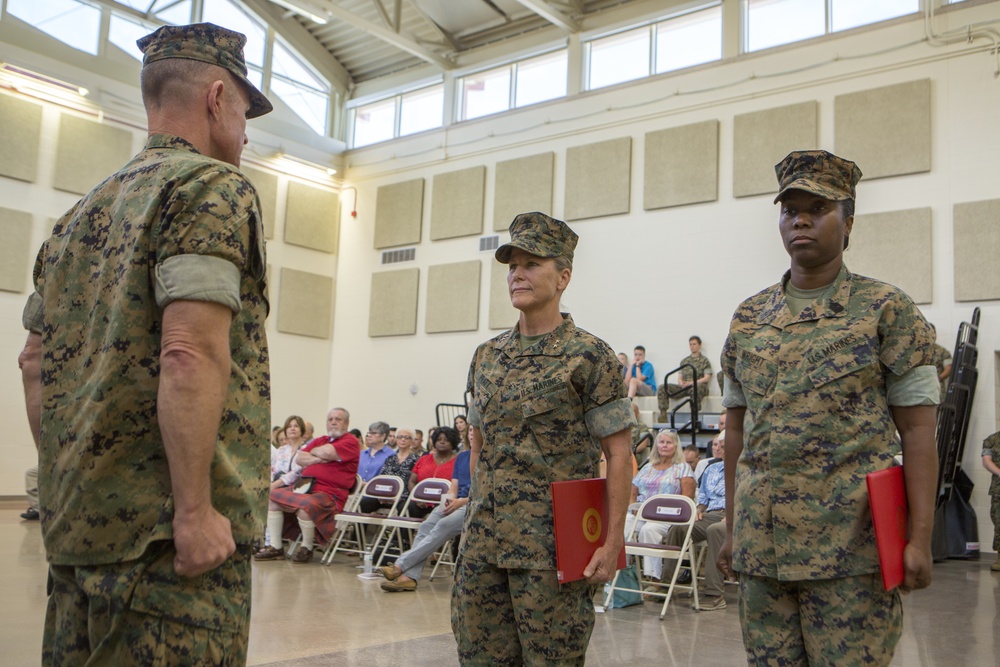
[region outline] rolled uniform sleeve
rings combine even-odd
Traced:
[[[223,165],[218,165],[173,191],[164,209],[157,237],[154,289],[157,305],[161,308],[176,300],[193,300],[219,303],[238,313],[241,309],[241,276],[245,271],[252,275],[263,272],[263,241],[256,232],[256,193],[252,186],[240,173]]]
[[[940,402],[940,385],[935,366],[919,366],[909,370],[900,377],[890,372],[886,377],[887,402],[891,406],[902,407],[936,405]]]

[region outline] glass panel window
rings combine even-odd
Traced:
[[[400,112],[400,127],[399,132],[401,136],[439,127],[443,125],[443,110],[444,90],[443,85],[436,85],[401,95]]]
[[[7,12],[73,48],[95,55],[98,51],[101,12],[99,8],[74,0],[46,0],[42,2],[35,0],[7,0]]]
[[[462,108],[461,119],[467,120],[507,110],[510,106],[510,96],[511,66],[500,68],[468,76],[462,79]]]
[[[279,41],[275,41],[272,62],[272,72],[276,75],[291,80],[318,91],[329,91],[329,86],[302,63],[300,59]]]
[[[566,96],[567,92],[568,66],[568,55],[566,49],[557,52],[544,55],[517,63],[516,72],[515,106],[520,107]]]
[[[876,2],[869,0],[832,0],[832,30],[837,31],[877,22],[916,12],[920,9],[920,0],[880,0]]]
[[[157,10],[155,15],[161,20],[171,24],[180,25],[187,24],[192,21],[192,5],[191,0],[185,0],[177,4],[173,5],[163,0],[158,0],[155,8],[162,7],[162,11]]]
[[[589,90],[648,76],[650,56],[650,28],[644,27],[639,29],[621,33],[590,42],[589,69]]]
[[[234,3],[230,0],[204,0],[202,21],[209,22],[240,32],[247,36],[247,43],[244,49],[244,56],[247,63],[262,67],[264,58],[266,32],[262,22]]]
[[[747,51],[754,51],[826,34],[825,0],[748,0],[747,9]]]
[[[141,61],[143,56],[136,43],[138,39],[154,31],[156,29],[114,14],[111,17],[108,37],[109,41],[130,56]]]
[[[280,98],[297,115],[319,135],[326,135],[329,100],[328,95],[291,83],[279,78],[271,78],[271,91]]]
[[[254,86],[261,90],[263,85],[263,75],[262,71],[258,70],[251,66],[247,68],[248,70],[247,78]]]
[[[391,139],[394,135],[396,105],[395,98],[355,108],[354,137],[353,147],[359,147]]]
[[[720,5],[662,22],[656,26],[656,72],[660,73],[722,59],[722,14]]]

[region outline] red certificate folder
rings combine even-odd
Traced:
[[[583,572],[596,550],[606,542],[608,523],[608,509],[604,478],[588,479],[551,483],[558,580],[561,584],[584,578]],[[618,570],[627,566],[624,545],[618,558]]]
[[[888,591],[902,584],[904,577],[903,553],[908,541],[908,506],[902,465],[893,467],[867,474],[867,485],[870,506],[884,588]]]

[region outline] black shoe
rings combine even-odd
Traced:
[[[28,521],[35,521],[39,520],[40,516],[38,510],[33,508],[29,508],[28,510],[20,514],[21,518]]]
[[[691,574],[690,570],[685,568],[680,572],[676,581],[677,584],[691,584]]]

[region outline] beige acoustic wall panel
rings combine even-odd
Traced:
[[[305,247],[337,255],[339,235],[340,214],[339,197],[333,192],[294,181],[288,183],[284,237],[286,243]]]
[[[133,137],[131,132],[104,124],[66,114],[60,116],[59,137],[56,155],[53,188],[82,195],[126,164],[133,155],[132,147]]]
[[[428,269],[425,326],[426,333],[434,333],[478,330],[480,289],[480,278],[482,270],[481,259],[463,262],[432,266]]]
[[[489,329],[509,329],[518,321],[520,312],[511,305],[507,283],[507,274],[508,266],[491,259],[490,282]]]
[[[42,105],[19,99],[10,95],[0,95],[0,176],[30,182],[37,181],[37,174],[42,116]]]
[[[412,335],[416,333],[417,308],[419,278],[419,268],[372,273],[369,324],[369,337],[375,337],[401,335]]]
[[[574,220],[629,213],[630,206],[631,151],[632,143],[631,136],[567,149],[566,158],[565,197],[564,211],[566,220]]]
[[[483,226],[486,170],[484,166],[480,166],[437,175],[433,179],[431,210],[431,225],[430,236],[431,240],[438,240],[482,234]]]
[[[279,290],[277,330],[281,332],[325,339],[331,338],[332,319],[334,296],[334,281],[332,277],[285,268],[282,267]]]
[[[931,208],[913,209],[856,216],[845,261],[852,272],[878,279],[899,287],[918,304],[930,304],[933,300],[933,273]]]
[[[647,133],[645,138],[644,181],[644,210],[650,210],[718,200],[719,124],[718,119]]]
[[[499,162],[496,166],[493,217],[493,231],[504,231],[508,229],[514,217],[520,213],[538,211],[551,215],[552,211],[554,179],[554,153],[549,152],[532,156]]]
[[[24,293],[28,289],[29,262],[33,261],[31,250],[32,217],[30,213],[3,208],[0,208],[0,238],[4,239],[0,246],[0,290],[19,293]]]
[[[953,212],[955,285],[955,301],[995,300],[1000,298],[1000,203],[1000,199],[956,204]]]
[[[399,183],[379,187],[377,191],[374,238],[374,248],[379,249],[407,245],[417,244],[421,241],[423,207],[424,179],[420,178]]]
[[[818,103],[813,101],[738,115],[734,119],[733,191],[734,197],[741,197],[772,193],[777,193],[778,189],[774,168],[790,151],[816,149],[818,142]]]
[[[931,84],[929,79],[914,81],[835,97],[835,151],[838,155],[856,162],[868,179],[924,172],[931,170]]]
[[[254,186],[260,200],[265,237],[269,239],[274,238],[274,231],[277,209],[278,178],[274,174],[250,167],[241,167],[242,171]]]

